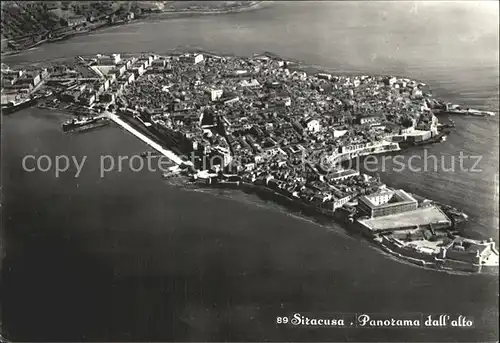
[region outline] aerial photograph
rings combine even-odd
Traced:
[[[499,342],[499,1],[415,1],[184,1],[1,1],[0,342]]]

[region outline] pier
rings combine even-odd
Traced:
[[[132,126],[124,121],[117,115],[111,112],[107,111],[101,115],[108,118],[117,124],[121,127],[140,139],[153,148],[165,156],[178,165],[185,164],[190,164],[190,162],[184,162],[181,158],[171,151],[162,147],[162,146],[132,127]]]

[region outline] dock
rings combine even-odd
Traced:
[[[189,162],[185,162],[178,156],[173,152],[163,147],[159,144],[154,141],[137,130],[120,118],[118,115],[108,111],[106,111],[101,115],[108,118],[124,129],[138,138],[160,153],[165,156],[178,165],[185,164],[192,164]]]

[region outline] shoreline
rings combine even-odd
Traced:
[[[348,236],[358,241],[358,243],[365,242],[371,247],[375,248],[378,252],[400,263],[405,263],[414,267],[457,275],[468,276],[472,274],[498,275],[498,266],[485,266],[470,264],[456,260],[452,260],[427,259],[406,255],[391,248],[387,245],[374,239],[370,239],[365,236],[354,228],[354,224],[348,222],[340,215],[336,213],[329,214],[323,213],[312,207],[304,203],[298,203],[296,200],[289,197],[263,185],[257,185],[242,181],[238,185],[234,184],[214,184],[210,185],[194,181],[188,181],[186,176],[176,176],[182,180],[175,183],[172,183],[170,178],[163,178],[169,186],[189,191],[197,192],[201,191],[208,190],[207,194],[214,196],[219,196],[210,191],[224,190],[229,192],[227,198],[233,200],[231,196],[235,191],[254,196],[265,203],[270,202],[274,205],[277,205],[286,215],[290,215],[298,219],[307,220],[324,227],[328,224],[334,224],[336,233]]]
[[[42,40],[24,49],[11,51],[1,52],[0,57],[16,56],[30,50],[46,44],[56,43],[80,36],[90,35],[95,32],[110,28],[134,24],[137,24],[149,21],[175,19],[199,16],[218,15],[247,12],[259,10],[268,5],[272,5],[274,1],[266,1],[260,0],[258,1],[251,1],[250,3],[238,6],[234,8],[225,8],[210,10],[176,10],[157,12],[153,12],[131,21],[115,24],[105,24],[94,29],[90,29],[85,31],[78,31],[53,39],[48,39]]]
[[[261,9],[261,8],[267,4],[272,4],[274,1],[266,1],[261,0],[257,1],[251,1],[250,3],[242,5],[232,8],[225,8],[210,10],[164,10],[161,12],[154,12],[150,14],[145,18],[140,18],[145,20],[168,19],[178,17],[187,17],[201,15],[225,14],[238,13]]]
[[[293,199],[266,186],[263,186],[259,184],[241,182],[245,186],[245,188],[253,193],[270,195],[279,198],[279,202],[273,201],[281,206],[283,201],[284,201],[296,209],[299,209],[301,214],[305,211],[307,217],[313,219],[318,216],[327,217],[331,220],[332,219],[343,227],[347,231],[351,231],[348,226],[347,217],[343,218],[339,223],[339,216],[342,215],[339,211],[326,210],[322,208],[308,204],[303,201],[299,203],[299,199]],[[304,71],[308,74],[311,74],[327,70],[328,69],[319,69],[313,65],[312,69],[311,66],[296,60],[293,68]],[[405,256],[397,253],[389,249],[390,252],[400,258],[419,265],[428,266],[427,264],[420,259],[414,259],[413,261],[411,256]],[[204,53],[208,55],[223,56],[238,56],[234,54],[217,54],[213,52],[204,51],[199,49],[195,49],[196,51]],[[276,57],[288,61],[288,60],[271,53],[266,52],[261,54],[255,54],[252,56],[258,56],[263,55]],[[181,54],[186,52],[186,50],[176,49],[171,49],[170,54],[174,52]],[[126,55],[133,56],[141,55],[140,53],[129,53]],[[235,188],[227,184],[222,186],[222,188]],[[383,244],[375,244],[379,246],[382,250],[386,250]],[[208,185],[203,185],[203,187],[212,188],[219,188]],[[431,100],[440,101],[433,96],[430,96]],[[374,239],[370,239],[367,241],[374,243]],[[237,188],[240,186],[240,181]]]

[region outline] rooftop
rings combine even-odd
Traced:
[[[382,206],[386,204],[390,204],[408,202],[412,202],[417,201],[410,195],[402,190],[385,190],[369,195],[360,197],[360,200],[364,202],[367,205],[373,208],[375,207]]]

